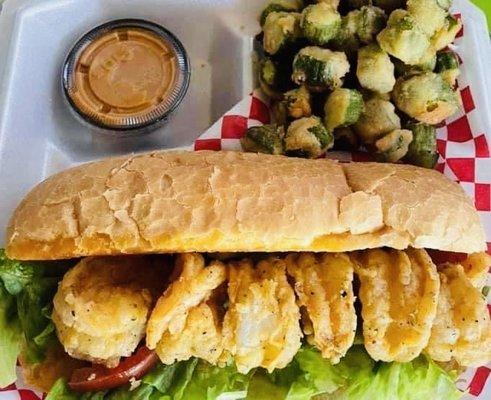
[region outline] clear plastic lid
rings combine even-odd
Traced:
[[[178,106],[185,95],[189,85],[190,73],[189,59],[182,44],[174,35],[164,28],[151,22],[140,20],[126,19],[109,22],[93,29],[82,37],[71,50],[64,64],[63,73],[63,87],[66,99],[79,119],[93,127],[109,133],[120,134],[129,134],[152,130],[161,125]]]

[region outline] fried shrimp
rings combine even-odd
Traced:
[[[417,357],[426,346],[430,336],[431,328],[436,315],[438,294],[440,284],[436,268],[429,256],[424,250],[409,249],[405,251],[374,249],[358,253],[357,257],[359,264],[356,270],[360,280],[360,289],[359,294],[362,306],[363,332],[365,346],[368,352],[374,360],[407,362]]]
[[[200,314],[206,315],[207,325],[211,323],[210,316],[212,312],[211,308],[207,309],[206,305],[198,306],[208,300],[216,289],[226,280],[226,267],[221,261],[213,261],[206,267],[203,255],[195,253],[181,254],[177,257],[175,271],[179,275],[169,286],[157,302],[148,322],[146,342],[149,349],[155,349],[161,340],[164,339],[159,351],[161,355],[164,348],[168,348],[166,341],[170,337],[181,334]],[[166,335],[167,331],[171,336]],[[190,348],[194,346],[190,343]]]
[[[156,348],[157,353],[161,361],[165,364],[170,365],[177,361],[186,360],[192,357],[196,357],[207,361],[212,364],[216,364],[223,352],[223,345],[219,306],[213,299],[206,302],[203,302],[189,310],[185,324],[181,330],[173,333],[165,331]]]
[[[344,356],[353,343],[356,331],[357,318],[354,306],[353,280],[354,266],[348,255],[344,254],[333,254],[325,253],[317,255],[310,253],[290,254],[286,259],[288,274],[293,277],[295,282],[294,287],[298,297],[298,303],[303,309],[303,330],[310,344],[315,345],[321,352],[323,357],[329,359],[334,363],[339,362],[340,358]]]
[[[144,257],[86,258],[65,275],[54,298],[53,320],[61,343],[72,357],[110,366],[118,365],[120,357],[130,356],[145,335],[148,348],[155,351],[164,364],[169,365],[195,357],[217,366],[233,361],[239,372],[246,373],[259,366],[270,371],[288,366],[300,348],[303,337],[332,363],[338,363],[354,343],[358,319],[355,308],[355,294],[359,294],[365,348],[375,361],[409,362],[425,351],[436,361],[455,362],[465,366],[484,363],[491,359],[491,323],[481,291],[490,258],[484,254],[473,254],[463,261],[435,266],[426,251],[409,248],[403,251],[391,249],[376,249],[345,253],[299,253],[254,258],[205,261],[205,256],[195,253],[177,254],[171,276]],[[359,278],[359,291],[354,283],[355,275]]]
[[[154,294],[163,288],[165,281],[164,269],[157,266],[147,258],[127,256],[123,257],[111,257],[85,258],[65,275],[54,298],[54,309],[52,317],[60,341],[69,355],[76,358],[103,364],[109,367],[118,365],[120,357],[130,356],[144,336],[146,323],[153,304]]]
[[[491,358],[491,324],[486,302],[480,291],[472,285],[471,280],[466,276],[466,272],[460,264],[449,264],[442,267],[440,273],[441,285],[437,313],[432,330],[428,346],[426,350],[431,358],[437,361],[449,361],[454,360],[463,366],[475,366],[487,363]]]
[[[469,255],[466,259],[461,262],[462,267],[463,266],[465,274],[470,280],[472,285],[481,291],[486,284],[488,273],[491,267],[491,256],[486,253],[474,253]]]
[[[287,366],[291,361],[301,346],[300,312],[295,300],[295,294],[287,280],[285,260],[270,258],[259,262],[255,268],[251,260],[245,260],[229,263],[229,284],[228,288],[229,302],[229,307],[225,316],[223,329],[224,337],[224,347],[234,358],[239,372],[246,373],[254,367],[263,367],[269,371]]]

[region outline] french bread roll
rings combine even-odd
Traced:
[[[20,204],[11,219],[7,233],[7,253],[10,258],[25,260],[41,260],[71,258],[80,256],[170,252],[313,251],[339,252],[387,246],[398,249],[413,247],[471,253],[485,250],[485,235],[475,208],[460,186],[438,172],[406,165],[367,163],[340,163],[324,159],[310,160],[237,152],[160,152],[108,159],[79,166],[52,176],[33,189]]]

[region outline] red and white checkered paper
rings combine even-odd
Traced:
[[[463,29],[459,34],[452,49],[458,53],[462,61],[461,68],[462,73],[458,82],[458,89],[461,95],[463,107],[458,113],[446,121],[437,129],[437,141],[440,158],[436,168],[450,178],[460,183],[469,196],[473,199],[486,231],[489,252],[491,255],[491,158],[490,154],[491,132],[486,131],[485,126],[481,118],[481,113],[491,112],[491,110],[477,110],[472,93],[476,93],[481,83],[469,70],[466,63],[472,63],[472,57],[465,57],[466,40]],[[193,150],[232,150],[241,151],[240,139],[245,133],[248,127],[270,123],[269,100],[259,91],[254,91],[224,115],[195,141]],[[457,387],[467,392],[463,400],[491,400],[491,365],[467,369],[459,378]],[[39,400],[45,396],[35,391],[23,381],[19,371],[17,382],[4,389],[0,389],[0,400]],[[348,153],[331,152],[326,156],[346,161],[350,160],[361,161],[369,159],[368,155],[363,153],[352,154]],[[491,314],[491,294],[488,299],[488,308]],[[487,282],[491,285],[491,269]]]

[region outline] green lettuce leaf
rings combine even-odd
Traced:
[[[145,376],[142,380],[142,385],[147,386],[160,393],[164,394],[171,390],[178,391],[184,386],[185,387],[188,383],[197,362],[195,359],[190,362],[181,362],[168,366],[161,364],[157,366],[154,370]]]
[[[48,347],[57,340],[53,323],[50,318],[52,307],[52,302],[58,283],[73,262],[23,262],[8,259],[3,249],[0,250],[0,387],[5,386],[15,381],[15,367],[20,348],[23,347],[27,362],[35,363],[43,360]]]
[[[8,259],[3,249],[0,249],[0,278],[7,292],[13,295],[19,294],[24,288],[41,274],[41,271],[35,267],[34,263],[17,261]]]
[[[16,362],[20,346],[21,331],[19,322],[16,313],[16,309],[15,298],[7,292],[2,283],[0,283],[0,387],[7,386],[16,380]]]
[[[129,385],[107,392],[103,392],[81,395],[70,390],[65,379],[59,379],[48,394],[46,400],[103,400],[202,400],[232,400],[245,398],[249,377],[248,375],[239,374],[233,366],[228,366],[220,368],[196,359],[180,362],[168,366],[160,364],[156,367],[142,379],[138,387],[131,390]]]
[[[228,365],[222,368],[219,368],[203,362],[198,362],[195,368],[192,377],[184,390],[180,399],[199,400],[213,400],[217,399],[224,400],[244,399],[246,396],[251,374],[245,375],[238,373],[234,365]]]
[[[24,334],[26,342],[26,347],[25,355],[28,362],[33,363],[41,362],[44,358],[46,350],[50,344],[57,340],[55,333],[54,326],[50,318],[52,306],[52,300],[56,291],[59,278],[39,278],[27,285],[24,289],[17,297],[17,308],[22,330]]]
[[[155,398],[164,400],[179,399],[183,398],[182,394],[192,378],[194,370],[198,362],[197,358],[186,362],[179,362],[169,366],[160,364],[144,377],[138,387],[133,390],[127,385],[107,393],[104,399],[109,400],[151,400]]]
[[[312,347],[307,346],[300,349],[292,362],[285,368],[269,374],[262,370],[257,371],[252,378],[249,391],[247,396],[247,400],[258,400],[266,398],[272,398],[280,400],[308,400],[319,394],[329,394],[334,392],[346,384],[347,381],[341,370],[339,365],[333,365],[327,360],[323,358],[319,352]]]
[[[310,346],[303,347],[287,367],[269,374],[264,369],[257,369],[246,375],[240,374],[233,365],[220,368],[195,359],[167,366],[160,364],[142,379],[139,386],[131,391],[128,385],[115,390],[82,395],[71,392],[63,379],[59,380],[48,395],[47,400],[216,400],[263,400],[267,399],[282,400],[376,400],[450,400],[459,399],[463,394],[455,387],[454,376],[448,374],[424,355],[409,363],[375,363],[361,345],[355,345],[338,364],[333,365],[327,360],[323,359],[319,352]]]
[[[71,391],[69,387],[65,378],[61,378],[57,380],[51,389],[45,400],[104,400],[106,392],[89,393],[81,394]]]
[[[398,399],[403,400],[418,400],[433,399],[458,400],[464,394],[455,387],[455,375],[447,373],[425,355],[421,355],[411,362],[403,363],[394,362],[390,363],[375,363],[372,368],[356,371],[352,370],[353,374],[349,380],[349,384],[333,395],[332,399],[349,400],[354,399],[367,400],[376,398],[382,400]],[[355,351],[359,353],[365,350],[360,346]]]
[[[448,374],[432,361],[423,355],[411,362],[405,363],[377,363],[372,360],[362,345],[355,345],[338,364],[333,365],[327,360],[323,359],[318,351],[311,347],[305,347],[300,350],[294,360],[287,368],[268,374],[263,371],[256,372],[250,383],[247,400],[258,400],[268,398],[279,400],[308,400],[313,398],[328,400],[397,400],[414,400],[439,399],[452,400],[461,398],[462,394],[456,387],[454,381],[456,377]]]

